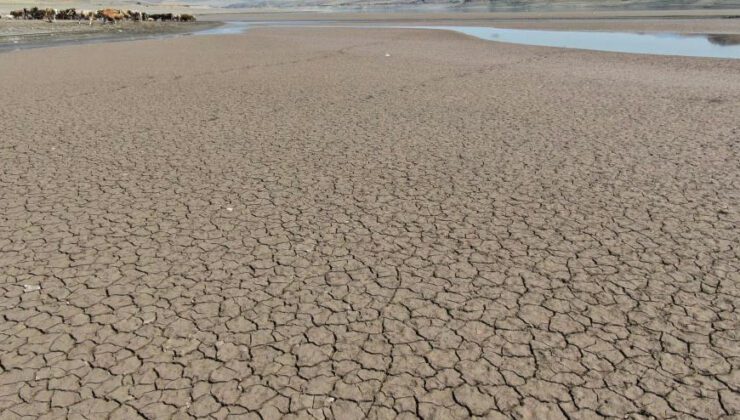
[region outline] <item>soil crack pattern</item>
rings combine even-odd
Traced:
[[[740,234],[740,177],[739,156],[740,62],[561,50],[484,42],[441,31],[275,28],[232,37],[194,37],[28,50],[1,55],[0,148],[0,418],[162,419],[167,418],[447,419],[736,418],[740,415]]]

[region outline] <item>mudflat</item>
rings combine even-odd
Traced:
[[[600,416],[730,418],[740,415],[740,320],[739,157],[740,61],[620,54],[500,44],[440,31],[325,28],[269,28],[234,36],[190,37],[19,51],[0,54],[0,317],[0,408],[6,417],[169,418],[205,417],[276,418],[286,415],[322,418],[591,418]]]
[[[1,19],[0,24],[0,52],[16,49],[31,47],[55,46],[74,43],[130,40],[190,33],[217,27],[219,22],[118,22],[114,24],[104,24],[96,21],[91,25],[86,21],[60,21],[48,22],[41,20],[21,20]]]
[[[197,15],[200,20],[213,21],[248,21],[255,22],[276,21],[285,22],[298,21],[303,23],[318,22],[325,24],[380,24],[403,25],[436,25],[491,26],[499,28],[526,29],[650,32],[705,33],[720,33],[735,34],[740,33],[740,9],[728,10],[674,10],[652,11],[526,12],[463,12],[413,13],[409,12],[387,13],[316,13],[294,12],[268,13],[223,13],[218,10]]]

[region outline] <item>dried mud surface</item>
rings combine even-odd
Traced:
[[[739,272],[740,161],[739,156],[740,61],[641,56],[498,44],[438,31],[331,29],[258,29],[241,36],[194,37],[20,51],[0,55],[0,408],[3,418],[279,418],[595,418],[736,418],[740,415]]]

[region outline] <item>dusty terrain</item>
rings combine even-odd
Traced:
[[[739,61],[642,56],[498,44],[438,31],[334,29],[258,29],[241,36],[197,37],[39,49],[0,54],[0,291],[0,409],[3,417],[169,418],[205,417],[274,418],[287,414],[319,418],[560,418],[627,417],[736,418],[740,413],[740,273]]]

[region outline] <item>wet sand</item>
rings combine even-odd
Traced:
[[[480,26],[517,29],[612,31],[633,32],[663,32],[729,35],[735,36],[740,34],[740,10],[679,10],[606,12],[602,11],[580,12],[503,12],[367,13],[340,12],[336,13],[280,12],[227,12],[222,9],[206,10],[198,9],[198,22],[192,23],[162,22],[122,22],[115,25],[95,23],[91,25],[74,21],[59,21],[53,22],[0,19],[0,52],[11,50],[96,42],[125,41],[193,33],[216,27],[227,21],[298,23],[324,25],[429,25],[442,26],[447,25]],[[191,10],[174,8],[178,12],[192,12]]]
[[[75,21],[57,21],[52,23],[36,20],[19,20],[1,19],[0,24],[0,52],[19,48],[55,46],[78,43],[131,40],[188,33],[211,28],[218,26],[219,22],[120,22],[116,24],[103,24],[96,22],[92,25]]]
[[[739,143],[740,61],[604,53],[492,43],[438,30],[256,29],[239,36],[189,37],[20,51],[0,55],[2,141],[0,147],[0,409],[9,416],[116,418],[214,417],[275,418],[288,413],[319,418],[468,418],[472,416],[529,418],[656,417],[732,418],[739,415],[740,195]]]
[[[461,12],[413,13],[409,12],[387,13],[315,13],[295,12],[269,13],[243,12],[220,13],[216,11],[210,13],[206,12],[198,15],[200,20],[223,21],[319,21],[323,22],[334,21],[345,24],[388,23],[396,25],[448,25],[491,26],[503,28],[566,30],[623,31],[641,31],[695,33],[740,33],[740,9],[729,10],[678,10],[646,11],[534,12],[525,13],[503,12]]]

